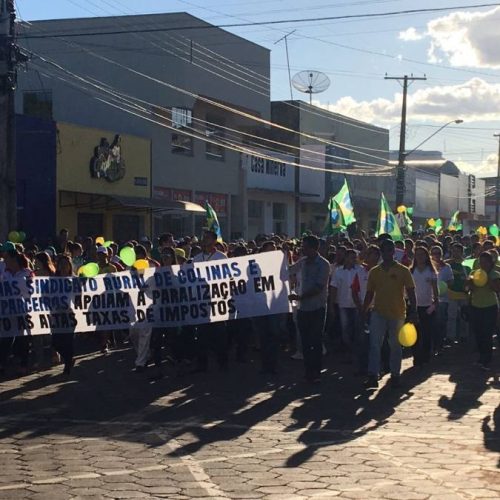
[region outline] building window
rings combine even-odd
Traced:
[[[104,233],[103,229],[104,225],[104,218],[103,214],[99,213],[78,213],[77,218],[77,231],[79,236],[86,237],[90,236],[94,237],[100,235]]]
[[[52,119],[53,113],[52,91],[48,90],[48,91],[43,90],[41,91],[27,91],[23,93],[23,113],[28,116],[36,117],[46,119]]]
[[[286,228],[287,208],[286,204],[282,203],[273,203],[273,233],[280,234],[286,232]]]
[[[181,154],[189,156],[193,156],[193,138],[180,133],[172,133],[171,152],[175,154]]]
[[[138,239],[144,235],[144,217],[142,216],[128,214],[126,215],[116,214],[118,215],[113,215],[112,219],[113,239],[116,241],[126,241],[132,238]]]
[[[225,135],[223,125],[224,127],[224,120],[218,117],[211,115],[207,115],[206,120],[206,137],[216,142],[222,142]],[[211,160],[224,161],[225,157],[225,148],[221,145],[210,142],[206,142],[206,158]]]
[[[186,108],[182,108],[172,107],[172,126],[179,129],[189,127],[192,125],[192,110]]]
[[[262,201],[254,200],[248,200],[248,217],[251,218],[260,218],[262,217],[263,209],[263,203]]]
[[[192,110],[185,108],[180,108],[172,107],[172,126],[177,129],[179,129],[179,132],[173,132],[171,138],[171,152],[175,154],[180,154],[189,156],[193,156],[193,137],[183,134],[181,130],[188,130],[192,125]]]

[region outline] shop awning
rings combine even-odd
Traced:
[[[164,200],[160,198],[142,198],[123,196],[118,196],[112,195],[111,197],[123,207],[129,207],[144,208],[152,210],[156,212],[196,212],[205,213],[206,211],[201,205],[188,201],[174,200],[176,201]]]
[[[186,212],[197,213],[205,213],[205,209],[201,205],[188,201],[179,201],[166,200],[158,198],[150,198],[114,195],[107,195],[66,191],[59,191],[59,206],[62,208],[68,207],[81,208],[104,209],[122,208],[122,209],[138,211],[151,211],[160,213],[181,214],[186,214]]]

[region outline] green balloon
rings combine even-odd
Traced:
[[[106,248],[110,247],[113,243],[113,241],[109,240],[107,241],[105,241],[103,245]]]
[[[82,268],[81,272],[85,278],[91,278],[97,276],[99,273],[99,265],[96,263],[92,263],[92,262],[87,264]]]
[[[447,283],[443,281],[439,281],[438,283],[438,287],[439,295],[442,296],[446,294],[448,289]]]
[[[466,259],[468,260],[464,260],[462,264],[465,267],[467,267],[472,270],[476,259]]]
[[[20,233],[16,231],[10,231],[8,235],[8,240],[14,243],[19,243],[21,242],[20,237]]]
[[[119,256],[123,263],[129,267],[133,265],[136,260],[136,254],[134,249],[130,247],[125,247],[121,249]]]
[[[413,216],[414,208],[412,207],[407,207],[407,211],[406,209],[407,214],[411,216],[412,214]]]
[[[20,243],[23,243],[25,240],[27,235],[26,234],[24,231],[20,231],[19,234]]]
[[[489,227],[489,231],[490,235],[497,237],[499,236],[499,227],[496,225],[498,224],[494,224]]]

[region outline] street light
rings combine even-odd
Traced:
[[[422,145],[428,141],[442,130],[452,124],[460,124],[464,122],[465,121],[461,119],[457,119],[449,122],[443,125],[439,128],[432,134],[421,142],[415,148],[408,152],[405,152],[404,155],[405,159],[411,154],[421,147]]]
[[[443,125],[428,137],[416,146],[415,148],[408,152],[400,150],[398,164],[396,171],[397,180],[396,193],[396,206],[402,205],[404,200],[405,184],[405,170],[406,172],[405,162],[408,156],[414,152],[442,130],[452,124],[459,124],[463,123],[463,119],[457,119],[449,122]]]

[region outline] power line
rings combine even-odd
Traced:
[[[207,103],[225,110],[229,112],[272,127],[288,132],[294,133],[321,143],[336,146],[340,146],[334,142],[328,141],[320,137],[291,129],[282,125],[270,121],[241,110],[232,107],[209,98],[179,87],[151,76],[129,67],[105,56],[100,55],[82,47],[84,51],[96,58],[114,65],[139,76],[193,98]],[[41,60],[65,70],[61,66],[39,55],[37,55]],[[366,153],[360,153],[366,155]]]
[[[421,9],[412,9],[375,13],[349,14],[337,16],[325,16],[310,18],[287,19],[236,23],[215,25],[207,24],[206,26],[192,25],[161,28],[146,28],[126,30],[117,30],[104,32],[68,33],[61,33],[43,35],[19,36],[19,38],[54,38],[67,37],[98,36],[115,35],[127,33],[141,33],[190,30],[207,29],[217,29],[232,28],[249,26],[291,24],[308,22],[327,21],[355,19],[389,17],[393,16],[441,12],[465,9],[471,9],[500,6],[500,2],[492,3],[462,5],[446,7],[441,7]]]
[[[111,94],[125,101],[128,99],[128,105],[132,102],[131,100],[139,102],[148,106],[165,111],[170,114],[170,109],[136,98],[120,92],[97,80],[90,77],[85,78],[64,68],[58,64],[40,57],[41,60],[61,71],[65,74],[97,89]],[[204,120],[193,118],[193,120],[209,125],[234,132],[240,135],[244,135],[258,140],[276,144],[289,148],[298,150],[314,154],[321,154],[316,151],[298,147],[287,143],[283,143],[244,132]],[[356,153],[377,159],[387,163],[387,158],[380,157],[361,152],[354,150],[350,150]],[[369,166],[375,166],[379,168],[384,168],[382,164],[378,163],[371,163],[358,160],[356,162]],[[326,154],[323,156],[345,161],[350,159],[338,156],[330,154]],[[166,116],[155,114],[163,119]],[[140,108],[144,111],[149,111],[145,108]],[[94,81],[90,81],[86,78],[90,78]],[[350,149],[338,146],[342,149]],[[335,142],[331,144],[337,145]]]

